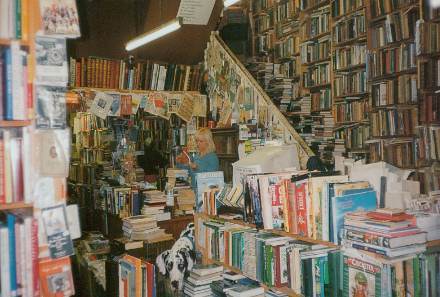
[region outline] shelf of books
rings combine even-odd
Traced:
[[[299,68],[301,78],[300,91],[305,104],[310,104],[310,109],[306,108],[310,113],[310,117],[299,120],[304,124],[306,129],[304,137],[311,148],[329,168],[333,163],[334,139],[333,131],[335,124],[331,111],[332,107],[332,88],[331,84],[332,76],[331,70],[332,42],[331,30],[332,26],[331,15],[331,8],[328,1],[310,1],[304,0],[300,2],[299,24],[300,28],[298,34],[300,41],[300,63]]]
[[[374,286],[378,296],[392,296],[391,292],[398,291],[405,296],[407,292],[419,291],[422,286],[428,290],[437,288],[436,282],[429,279],[422,280],[429,275],[440,257],[439,250],[438,214],[434,209],[420,208],[414,203],[407,211],[394,208],[378,207],[380,195],[375,184],[389,169],[399,176],[405,171],[384,163],[361,165],[354,166],[349,177],[336,173],[300,172],[246,175],[243,182],[244,194],[237,204],[241,206],[234,211],[210,208],[210,201],[205,199],[200,213],[195,214],[195,235],[196,249],[200,252],[205,263],[214,263],[258,281],[266,289],[272,288],[281,289],[290,296],[311,296],[319,288],[332,296],[351,295],[357,282],[368,279],[368,287]],[[213,205],[231,205],[227,194],[218,194]],[[403,197],[410,192],[401,192],[397,197],[385,198],[385,204],[403,202]],[[396,187],[410,185],[410,181],[403,179],[396,181]],[[390,195],[394,189],[386,189],[384,196]],[[397,280],[407,279],[405,287]]]
[[[334,155],[339,155],[343,154],[356,159],[360,158],[365,159],[366,151],[366,140],[369,139],[369,123],[368,119],[369,105],[369,92],[367,88],[366,65],[366,55],[367,51],[366,36],[366,31],[365,2],[361,0],[359,1],[347,1],[341,0],[332,2],[332,71],[333,75],[332,84],[333,99],[332,111],[335,122],[335,148]]]
[[[417,149],[416,154],[419,178],[422,182],[422,190],[426,193],[440,189],[438,181],[440,177],[440,169],[438,163],[440,160],[439,146],[440,142],[440,120],[439,116],[440,106],[440,42],[438,36],[440,33],[440,9],[430,8],[427,3],[421,3],[422,7],[422,15],[417,24],[417,33],[419,36],[419,42],[417,45],[417,74],[419,102],[419,126],[416,127],[417,141]]]
[[[73,240],[81,236],[74,205],[66,205],[66,179],[68,172],[70,132],[66,127],[66,108],[65,97],[68,78],[66,39],[80,36],[77,9],[74,1],[62,1],[55,3],[44,1],[22,1],[4,0],[0,5],[0,86],[0,115],[0,155],[1,159],[0,174],[0,210],[2,214],[0,222],[1,262],[0,284],[2,296],[54,296],[60,290],[58,285],[52,287],[52,280],[57,279],[57,284],[62,284],[63,293],[67,296],[75,295],[70,258],[74,253]]]
[[[415,158],[414,136],[419,122],[417,87],[416,48],[415,40],[416,22],[420,17],[420,9],[417,1],[399,1],[395,2],[386,0],[367,2],[367,12],[368,34],[367,43],[368,51],[368,82],[371,94],[370,131],[370,139],[368,143],[370,150],[370,162],[383,160],[401,168],[415,168],[417,164]]]

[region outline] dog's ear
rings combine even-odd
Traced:
[[[186,260],[187,264],[187,272],[191,271],[195,262],[196,254],[195,256],[195,251],[187,248],[182,248],[181,250],[180,248],[180,252],[185,255]]]
[[[166,275],[167,274],[166,263],[165,263],[170,253],[170,252],[168,249],[157,256],[156,261],[156,266],[158,267],[159,271],[162,275]]]

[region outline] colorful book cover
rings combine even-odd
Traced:
[[[68,257],[58,259],[41,261],[39,264],[39,272],[41,285],[42,295],[49,297],[58,297],[71,296],[75,294],[74,286],[71,268],[70,258]]]
[[[342,229],[344,220],[344,215],[349,212],[360,211],[365,211],[372,210],[376,209],[376,191],[368,191],[359,193],[346,195],[335,197],[331,200],[332,206],[332,222],[333,232],[331,240],[332,242],[337,243],[340,241],[340,230]]]
[[[381,282],[382,268],[372,264],[352,257],[344,256],[343,261],[343,297],[382,297]]]
[[[199,212],[203,209],[203,194],[206,190],[214,187],[221,188],[224,186],[224,178],[223,171],[217,171],[213,172],[208,172],[196,173],[196,192],[197,190],[196,196],[197,200],[196,201],[196,211]]]
[[[302,181],[304,182],[300,182],[296,183],[296,215],[297,213],[296,221],[298,233],[298,235],[304,236],[308,236],[308,221],[307,212],[308,214],[307,205],[307,181]]]

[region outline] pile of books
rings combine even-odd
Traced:
[[[426,249],[426,233],[421,231],[415,224],[414,216],[407,214],[403,210],[384,208],[368,212],[359,211],[346,214],[344,220],[344,227],[341,232],[342,242],[344,246],[375,253],[388,258],[393,258],[400,257],[412,254],[423,253]]]
[[[165,211],[166,201],[166,197],[164,193],[160,191],[156,190],[143,191],[144,205],[141,211],[142,216],[143,215],[155,217],[157,221],[162,221],[171,219],[171,213]]]
[[[191,189],[175,189],[176,201],[175,207],[174,210],[176,215],[183,215],[192,214],[194,213],[195,199],[195,194],[193,190]]]
[[[138,216],[128,217],[123,219],[123,227],[124,236],[130,240],[141,240],[149,242],[153,242],[172,239],[172,235],[165,232],[165,230],[157,226],[157,221],[154,217],[145,215],[140,215]]]
[[[195,265],[190,273],[190,276],[185,280],[184,287],[184,292],[185,296],[198,297],[212,296],[212,291],[210,285],[212,282],[221,280],[222,278],[223,266],[213,265]]]

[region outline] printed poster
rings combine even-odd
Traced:
[[[113,102],[113,97],[105,93],[101,92],[96,92],[95,97],[90,108],[90,112],[100,118],[105,119],[109,113]]]
[[[75,38],[80,36],[80,32],[79,23],[78,13],[75,0],[40,0],[40,10],[42,25],[45,35],[57,35],[65,37],[71,37]]]
[[[194,104],[194,102],[193,97],[187,94],[185,94],[182,101],[176,114],[181,118],[187,122],[190,122],[193,114]]]

